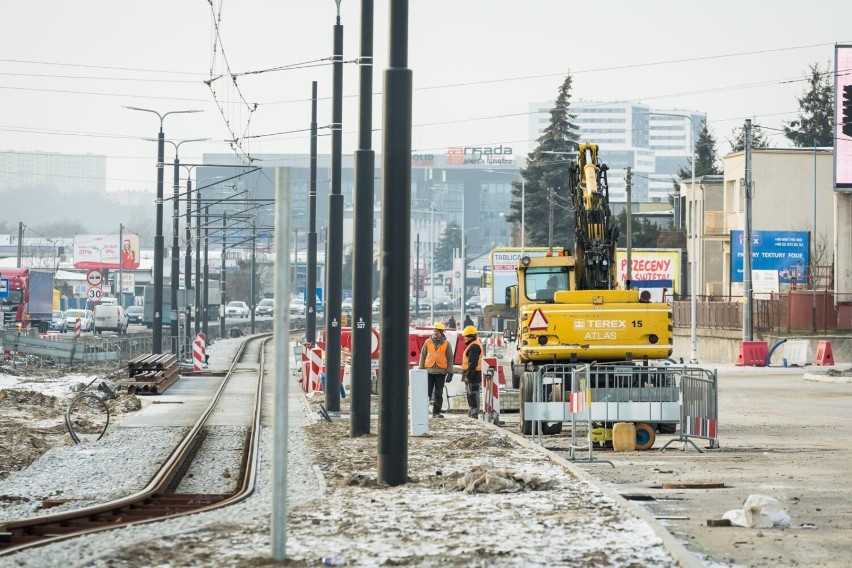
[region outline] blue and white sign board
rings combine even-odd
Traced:
[[[0,298],[4,298],[8,297],[9,293],[9,281],[6,279],[0,279]]]
[[[316,306],[320,308],[323,304],[323,288],[316,288]],[[307,307],[307,293],[306,289],[303,293],[303,301]]]
[[[752,231],[752,270],[766,270],[777,271],[780,283],[791,283],[793,277],[803,278],[807,271],[810,261],[809,256],[810,244],[809,233],[805,231]],[[743,282],[743,259],[744,255],[743,236],[743,231],[736,230],[731,232],[731,282]]]

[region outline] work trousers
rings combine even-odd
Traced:
[[[443,393],[447,373],[428,373],[428,396],[431,400],[434,392],[433,414],[440,414],[443,406]]]
[[[476,418],[480,411],[480,400],[481,386],[480,382],[468,382],[466,385],[467,399],[469,407],[469,416]]]

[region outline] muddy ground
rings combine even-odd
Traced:
[[[707,442],[697,441],[704,453],[678,442],[665,451],[621,452],[600,449],[595,455],[614,464],[576,462],[575,466],[650,511],[665,526],[710,566],[848,566],[852,550],[852,478],[847,471],[852,458],[852,386],[846,372],[823,377],[830,382],[806,380],[802,369],[726,369],[720,370],[719,397],[719,449],[706,449]],[[64,412],[73,393],[59,397],[29,389],[0,389],[0,479],[26,466],[52,446],[72,443],[64,427]],[[740,508],[752,493],[778,498],[791,518],[790,528],[749,529],[738,527],[709,527],[708,520],[719,520],[726,511]],[[328,477],[329,485],[374,484],[372,477],[356,478],[331,471]],[[662,489],[664,483],[697,483],[723,483],[719,489]],[[14,371],[44,377],[45,381],[61,380],[66,370],[20,369]],[[565,455],[566,434],[544,439],[544,446]],[[122,371],[108,368],[94,368],[87,371],[109,381]],[[126,394],[115,403],[115,410],[135,407]],[[507,427],[517,432],[516,415],[504,414]],[[364,470],[374,466],[375,455],[365,452]],[[659,435],[654,450],[673,437]],[[477,452],[507,449],[482,447]],[[329,460],[314,454],[320,464]],[[439,480],[423,479],[428,484]]]

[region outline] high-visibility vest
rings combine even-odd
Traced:
[[[425,369],[438,368],[446,370],[448,369],[447,350],[449,343],[446,339],[436,348],[434,342],[431,338],[427,340],[427,352],[425,362]]]
[[[465,349],[463,354],[462,369],[463,371],[468,369],[468,351],[472,346],[477,345],[479,346],[480,350],[479,358],[478,358],[475,370],[478,371],[482,371],[481,366],[483,355],[482,343],[478,337],[475,340],[468,343]]]

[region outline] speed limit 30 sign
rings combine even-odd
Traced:
[[[103,292],[101,286],[93,286],[88,288],[87,297],[90,301],[97,303],[101,300],[103,296]]]

